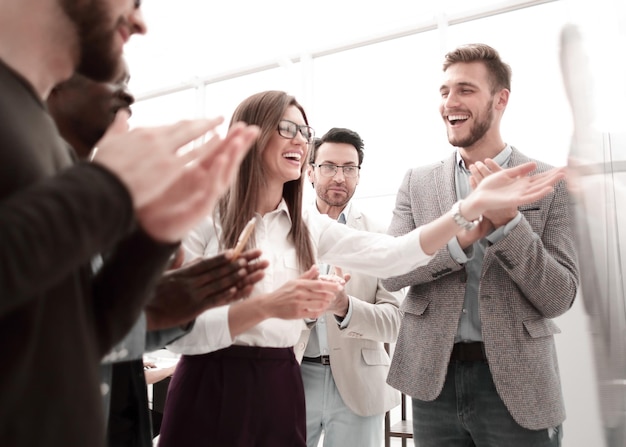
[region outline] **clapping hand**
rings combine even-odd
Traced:
[[[491,159],[487,159],[483,162],[485,163],[475,164],[469,167],[472,174],[470,178],[470,184],[472,189],[476,189],[478,185],[483,179],[492,174],[504,170],[498,164]],[[485,223],[495,228],[505,225],[516,216],[518,211],[516,206],[512,206],[504,209],[486,211],[483,215],[484,220],[489,221]]]
[[[463,202],[463,214],[466,219],[473,220],[480,215],[490,215],[500,222],[497,218],[511,215],[513,208],[517,213],[517,207],[524,204],[531,203],[540,199],[553,190],[554,185],[565,177],[565,168],[556,168],[531,176],[527,175],[537,168],[536,162],[528,162],[511,168],[501,169],[491,160],[487,159],[486,164],[478,161],[469,167],[475,180],[470,180],[477,186]],[[495,210],[502,213],[494,214]]]
[[[163,329],[187,324],[207,309],[232,302],[245,297],[249,295],[255,283],[262,279],[264,275],[264,270],[268,265],[267,260],[259,260],[262,251],[254,249],[242,253],[238,258],[233,260],[232,249],[211,258],[199,259],[179,268],[167,271],[159,281],[154,297],[145,308],[149,330]]]
[[[343,318],[347,314],[349,307],[349,298],[345,291],[344,287],[335,294],[335,298],[327,310],[333,312],[337,317]],[[334,274],[320,275],[320,280],[335,282],[339,284],[344,285],[350,280],[351,276],[350,273],[344,274],[341,268],[337,267],[334,267]]]
[[[258,128],[240,123],[234,124],[223,139],[214,131],[223,122],[223,118],[181,121],[175,124],[151,128],[128,129],[128,112],[120,111],[104,136],[98,143],[93,161],[104,166],[116,175],[127,188],[132,200],[138,222],[146,232],[156,240],[164,242],[174,242],[179,240],[203,217],[211,213],[217,201],[227,189],[243,158],[258,135]],[[206,142],[191,150],[183,150],[189,144],[208,133]]]
[[[298,319],[305,318],[316,319],[326,311],[335,298],[336,294],[343,289],[343,283],[339,281],[325,281],[320,279],[318,267],[314,266],[297,278],[287,282],[277,290],[259,298],[259,304],[267,317],[273,317],[285,319]]]

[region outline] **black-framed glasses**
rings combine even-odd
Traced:
[[[278,131],[281,136],[288,139],[292,139],[296,137],[298,130],[308,143],[312,143],[314,139],[314,129],[307,125],[299,125],[291,121],[287,120],[281,120],[278,125]]]
[[[352,165],[347,165],[321,164],[312,164],[313,167],[318,167],[322,176],[327,177],[334,177],[336,174],[339,168],[341,168],[343,172],[344,177],[349,178],[354,178],[358,176],[359,171],[361,168],[360,166]]]

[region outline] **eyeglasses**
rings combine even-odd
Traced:
[[[344,177],[349,178],[354,178],[358,176],[359,171],[361,168],[360,166],[350,165],[345,165],[341,166],[332,164],[312,164],[313,167],[318,167],[322,176],[329,177],[333,177],[337,174],[338,168],[342,169]]]
[[[298,132],[298,130],[308,143],[312,143],[314,136],[314,130],[310,127],[306,125],[299,125],[291,121],[287,120],[281,120],[278,125],[278,131],[281,136],[288,139],[292,139],[295,138]]]

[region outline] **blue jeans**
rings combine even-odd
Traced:
[[[412,399],[414,440],[417,447],[561,447],[562,426],[539,430],[530,430],[522,427],[515,422],[497,392],[487,363],[483,361],[462,362],[453,360],[449,363],[445,384],[439,397],[431,402]]]

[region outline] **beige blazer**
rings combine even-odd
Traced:
[[[520,425],[529,429],[542,429],[556,426],[566,419],[553,335],[561,331],[551,319],[564,313],[570,308],[576,295],[579,279],[568,194],[565,182],[560,182],[554,191],[535,203],[520,208],[523,217],[517,226],[504,239],[486,248],[479,290],[480,316],[486,353],[496,389],[512,416]],[[404,315],[388,381],[391,385],[409,395],[424,401],[433,401],[442,390],[464,298],[466,276],[463,265],[457,264],[444,246],[428,264],[402,276],[385,280],[383,284],[392,291],[411,285],[402,306]],[[389,233],[395,235],[404,234],[416,227],[431,221],[448,211],[456,200],[453,156],[441,163],[408,171],[400,188]],[[513,148],[509,165],[514,166],[530,160]],[[538,172],[546,171],[550,166],[540,162]]]
[[[346,405],[358,415],[367,416],[381,414],[400,403],[400,394],[386,383],[390,359],[384,348],[384,342],[392,343],[396,341],[401,319],[400,302],[402,298],[402,292],[391,293],[384,289],[376,278],[355,273],[346,286],[347,294],[352,297],[352,315],[348,326],[340,330],[332,313],[327,314],[327,333],[330,355],[330,367],[338,390]],[[374,232],[385,232],[386,228],[365,216],[353,204],[346,225],[356,229]],[[302,334],[300,340],[294,348],[297,358],[301,361],[311,332],[307,329]],[[343,273],[352,273],[346,268]]]

